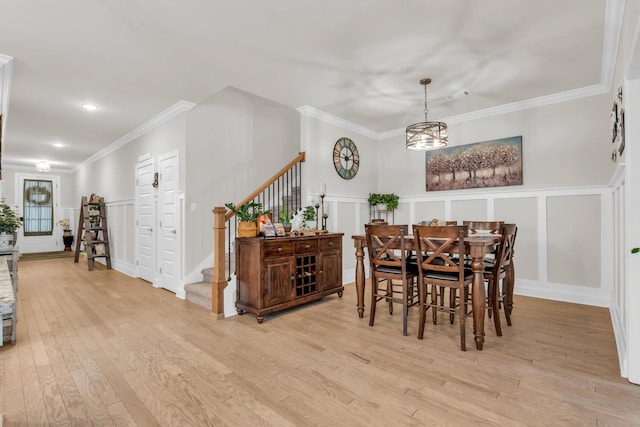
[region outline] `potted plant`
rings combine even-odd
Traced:
[[[392,211],[398,208],[399,197],[393,193],[381,194],[375,193],[371,193],[369,196],[368,201],[371,206],[377,206],[375,210],[384,211]]]
[[[317,212],[313,206],[309,205],[304,208],[302,215],[302,228],[305,229],[312,230],[317,228]]]
[[[269,211],[263,211],[263,205],[259,202],[249,202],[237,207],[232,203],[225,203],[225,206],[233,212],[239,221],[237,231],[238,237],[255,237],[257,234],[257,220],[261,215],[271,212]]]
[[[0,199],[0,248],[6,249],[12,247],[15,243],[17,239],[17,229],[22,225],[22,221],[18,217],[13,209],[6,203],[4,199]]]
[[[73,243],[74,237],[69,227],[70,226],[70,222],[68,218],[65,218],[58,221],[58,224],[63,227],[63,235],[64,251],[72,251],[71,247]]]
[[[291,215],[288,209],[287,203],[286,203],[285,199],[282,199],[282,206],[279,215],[279,222],[282,223],[284,228],[285,232],[290,232],[291,230]]]

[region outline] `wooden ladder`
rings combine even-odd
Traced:
[[[107,269],[112,269],[111,262],[110,249],[107,225],[107,216],[104,198],[100,197],[98,201],[88,201],[87,196],[81,198],[81,206],[79,218],[78,230],[83,230],[81,237],[77,240],[74,261],[76,264],[78,262],[80,253],[81,241],[83,241],[88,263],[88,270],[93,272],[94,262],[94,258],[105,257]]]

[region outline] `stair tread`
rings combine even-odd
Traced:
[[[211,294],[212,284],[208,282],[196,282],[198,283],[187,284],[184,288],[186,293],[192,293],[196,294],[200,296],[205,296],[211,299]]]

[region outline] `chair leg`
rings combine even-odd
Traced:
[[[460,321],[460,328],[461,350],[466,352],[466,334],[465,323],[466,315],[464,314],[467,310],[466,304],[467,305],[466,299],[461,299],[460,304],[461,305],[459,313]]]
[[[488,313],[488,317],[491,318],[493,314],[493,307],[492,303],[493,299],[494,288],[492,285],[493,281],[489,280],[488,282],[487,289],[487,295],[488,307],[487,311]]]
[[[431,296],[432,308],[433,308],[432,312],[432,316],[433,324],[437,324],[438,301],[437,288],[439,288],[435,285],[432,285],[431,290]]]
[[[449,309],[450,320],[450,324],[453,324],[455,319],[455,314],[456,298],[457,294],[456,289],[452,288],[449,288],[449,303],[450,311]]]
[[[511,318],[512,302],[510,299],[508,287],[510,286],[509,281],[505,278],[502,282],[502,289],[501,293],[502,295],[503,309],[505,313],[505,316],[508,326],[512,326]],[[507,289],[505,290],[505,286]]]
[[[393,313],[393,286],[392,281],[391,279],[387,279],[387,298],[389,309],[389,314],[392,315]]]
[[[374,324],[376,310],[377,300],[377,295],[379,291],[378,281],[373,274],[371,280],[371,296],[370,311],[370,315],[369,326],[373,326]]]
[[[498,296],[499,292],[497,290],[497,283],[493,281],[489,281],[489,289],[493,289],[491,293],[490,291],[491,299],[490,307],[492,307],[494,312],[494,324],[497,336],[502,336],[501,323],[499,313]]]
[[[421,284],[419,280],[418,290],[419,300],[419,320],[418,339],[423,339],[424,332],[426,319],[426,313],[427,309],[426,304],[426,290],[427,284]]]
[[[403,289],[403,336],[407,336],[407,329],[408,309],[408,299],[409,297],[408,292],[408,288],[409,286],[408,281],[404,280],[402,285]],[[413,279],[410,280],[413,281]]]

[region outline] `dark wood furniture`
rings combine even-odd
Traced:
[[[466,352],[465,320],[468,314],[467,305],[469,290],[473,277],[473,273],[464,267],[464,257],[450,255],[464,253],[464,239],[468,234],[468,226],[427,226],[413,225],[413,231],[418,263],[419,302],[420,308],[418,339],[423,339],[426,317],[426,312],[428,308],[432,309],[433,324],[437,324],[438,311],[443,311],[449,313],[450,323],[453,323],[455,315],[459,316],[461,350]],[[449,307],[445,306],[444,301],[445,287],[449,293]],[[426,296],[430,292],[430,301]]]
[[[408,225],[365,224],[365,228],[370,265],[372,287],[369,326],[374,326],[377,302],[384,301],[388,303],[389,314],[393,314],[393,302],[402,304],[403,336],[407,335],[408,308],[417,304],[418,292],[416,285],[416,270],[413,265],[408,265],[407,262],[411,252],[407,250],[404,243],[405,237],[408,233]]]
[[[502,305],[504,309],[508,326],[512,326],[511,316],[513,292],[513,275],[515,274],[513,262],[514,248],[517,231],[517,226],[514,224],[503,224],[501,233],[502,237],[500,246],[497,252],[496,262],[492,263],[488,262],[485,268],[485,279],[488,283],[488,296],[490,301],[493,301],[494,319],[497,335],[502,336],[499,314],[499,310]],[[489,313],[491,318],[491,310]]]
[[[336,293],[341,297],[344,289],[342,283],[342,233],[329,233],[309,236],[266,238],[236,238],[237,299],[236,308],[239,315],[245,311],[255,313],[258,323],[262,323],[265,315],[293,307]]]
[[[474,320],[474,331],[476,346],[477,350],[482,350],[485,341],[484,324],[485,305],[484,270],[484,255],[492,250],[500,241],[500,235],[470,235],[464,239],[465,245],[465,253],[472,257],[473,284],[472,285],[472,300]],[[356,259],[356,280],[357,308],[359,317],[362,318],[364,313],[365,275],[364,262],[364,249],[366,246],[366,235],[354,235],[352,238],[354,244]],[[405,237],[405,243],[408,249],[414,249],[413,235]]]

